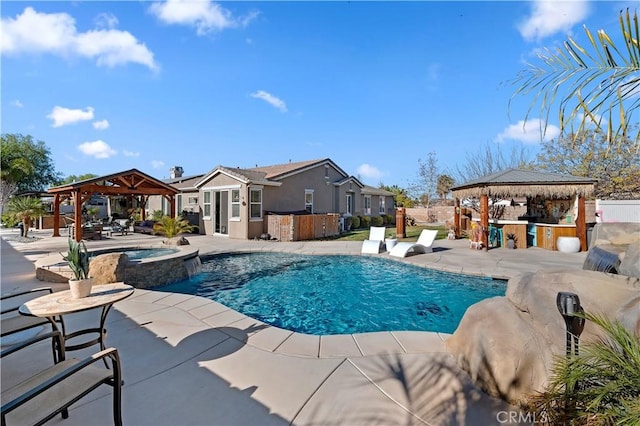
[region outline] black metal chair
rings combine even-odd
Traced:
[[[30,300],[54,292],[50,287],[46,287],[14,293],[0,297],[1,308],[0,315],[0,337],[2,337],[33,328],[49,324],[53,329],[53,325],[47,319],[33,316],[25,316],[18,313],[19,307],[24,303]],[[60,325],[63,335],[65,332],[64,322],[61,316],[55,319]]]
[[[36,374],[17,384],[8,388],[3,387],[1,395],[2,404],[1,411],[1,425],[41,425],[61,413],[63,418],[68,418],[68,408],[73,404],[103,384],[113,386],[113,423],[118,426],[122,425],[121,406],[121,390],[122,382],[119,356],[116,348],[108,348],[82,360],[74,358],[65,359],[64,339],[58,330],[19,343],[1,352],[0,359],[16,353],[23,349],[50,338],[57,353],[53,360],[52,365],[46,366]],[[106,368],[98,362],[110,360],[111,368]],[[5,360],[2,367],[7,368]]]

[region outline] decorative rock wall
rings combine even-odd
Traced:
[[[640,279],[592,271],[540,272],[527,274],[509,280],[506,296],[488,299],[469,307],[458,328],[446,344],[449,350],[477,384],[494,396],[516,403],[536,391],[543,391],[553,364],[554,356],[563,356],[565,352],[566,331],[564,321],[556,306],[556,294],[561,291],[573,292],[579,295],[583,308],[590,313],[601,313],[618,320],[640,338]],[[581,343],[592,339],[601,332],[597,327],[587,322],[581,338]]]

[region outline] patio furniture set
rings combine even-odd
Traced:
[[[120,361],[117,349],[105,347],[106,330],[105,326],[106,318],[113,304],[132,295],[135,288],[122,283],[95,286],[89,296],[84,298],[73,298],[69,290],[54,293],[50,287],[17,293],[2,297],[2,337],[16,335],[20,340],[0,352],[1,359],[14,354],[19,357],[23,350],[44,341],[51,341],[52,360],[35,375],[2,390],[1,422],[3,426],[11,424],[28,424],[41,425],[59,414],[68,419],[68,407],[105,383],[113,388],[113,421],[115,425],[122,425],[121,406],[121,390],[122,382]],[[63,316],[92,309],[102,309],[99,326],[95,328],[87,328],[68,333]],[[84,359],[67,358],[66,353],[90,347],[98,344],[100,351]],[[35,337],[24,338],[16,333],[51,325],[51,331],[43,333],[39,329]],[[97,334],[97,338],[70,346],[69,341],[89,334]]]

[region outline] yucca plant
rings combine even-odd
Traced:
[[[529,400],[530,408],[538,419],[545,419],[550,425],[640,425],[640,340],[618,322],[610,320],[603,315],[583,314],[586,319],[598,325],[604,332],[603,336],[581,346],[581,355],[557,358],[547,390]]]
[[[63,259],[67,261],[73,273],[76,281],[89,278],[89,254],[85,244],[83,241],[77,242],[70,237],[68,240],[68,251],[66,256],[63,255]]]
[[[172,218],[168,216],[163,216],[162,219],[154,224],[154,232],[166,236],[167,238],[171,238],[182,234],[192,232],[194,226],[189,223],[186,219],[180,218]]]

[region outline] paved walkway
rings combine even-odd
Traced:
[[[109,316],[107,345],[118,347],[124,368],[123,417],[126,425],[263,425],[274,424],[319,425],[386,424],[452,424],[483,425],[500,424],[498,414],[513,408],[480,392],[457,366],[443,344],[448,335],[428,332],[390,332],[332,336],[310,336],[271,327],[202,297],[157,292],[138,289],[132,297],[116,304]],[[538,270],[581,269],[585,254],[567,254],[536,249],[517,250],[497,249],[486,252],[470,250],[466,241],[437,240],[434,253],[411,256],[403,261],[437,269],[506,278],[521,273]],[[66,250],[66,238],[51,238],[49,232],[41,231],[42,240],[30,244],[1,242],[1,285],[3,294],[20,289],[51,285],[36,280],[33,263],[38,258]],[[189,236],[188,240],[204,254],[239,251],[272,251],[306,253],[359,254],[361,243],[333,241],[288,243],[234,240],[221,237]],[[98,425],[110,423],[110,392],[105,386],[74,405],[67,420],[56,417],[50,424],[73,425]],[[2,386],[9,386],[51,355],[44,345],[19,358],[2,360]],[[157,244],[162,238],[135,234],[88,242],[89,249],[117,245]],[[67,320],[70,330],[97,319],[95,311],[69,316]],[[72,356],[87,356],[92,349],[86,349]],[[67,285],[51,284],[56,289],[65,289]]]

